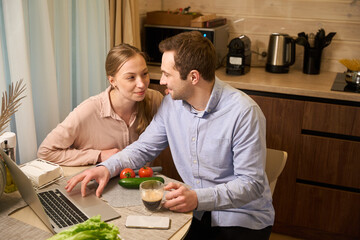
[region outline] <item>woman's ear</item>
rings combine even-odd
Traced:
[[[111,87],[115,87],[114,82],[115,84],[115,80],[114,77],[110,76],[107,76],[109,83],[113,86]]]

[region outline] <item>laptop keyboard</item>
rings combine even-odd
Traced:
[[[57,189],[51,190],[44,192],[38,193],[39,198],[48,216],[61,228],[71,226],[75,224],[83,222],[88,219],[83,212],[79,209],[71,202]]]

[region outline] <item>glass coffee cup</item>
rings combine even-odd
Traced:
[[[161,181],[153,180],[147,180],[149,181],[145,181],[140,184],[140,192],[142,200],[143,203],[147,210],[151,211],[155,211],[160,209],[161,208],[161,204],[164,194],[164,185]]]

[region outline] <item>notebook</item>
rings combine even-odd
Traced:
[[[96,186],[91,187],[87,187],[87,196],[81,197],[80,186],[74,188],[71,193],[67,193],[63,186],[56,188],[44,190],[36,192],[31,181],[13,161],[0,148],[0,152],[4,160],[21,195],[24,200],[52,233],[57,233],[87,219],[97,215],[101,215],[101,221],[108,221],[120,217],[120,214],[115,211],[112,207],[95,195]],[[77,208],[77,210],[68,210],[64,204],[69,204],[71,208]],[[55,206],[48,202],[55,199],[56,201]],[[60,218],[65,216],[66,220],[60,220]],[[48,216],[54,214],[58,216]]]

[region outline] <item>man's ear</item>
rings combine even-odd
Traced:
[[[199,82],[200,78],[200,73],[196,70],[191,70],[189,74],[190,79],[192,84],[195,85]]]

